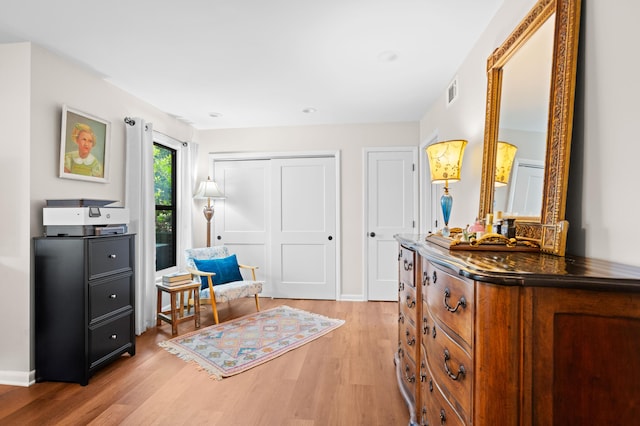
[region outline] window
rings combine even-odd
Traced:
[[[155,211],[156,253],[156,271],[162,270],[176,266],[177,237],[176,232],[177,209],[176,154],[176,150],[156,142],[154,142],[154,177]]]

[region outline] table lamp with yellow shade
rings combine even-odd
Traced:
[[[516,153],[518,148],[514,145],[503,141],[498,141],[496,155],[496,164],[495,187],[506,186],[509,182],[512,168]]]
[[[467,140],[447,140],[449,141],[438,142],[427,146],[426,153],[429,161],[431,176],[431,182],[435,184],[441,183],[445,183],[444,192],[441,198],[441,205],[443,214],[444,226],[442,230],[442,235],[448,237],[450,233],[448,225],[452,207],[453,197],[449,194],[448,185],[451,182],[456,182],[460,180],[461,168],[464,151],[467,144]]]

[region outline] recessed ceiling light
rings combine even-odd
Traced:
[[[398,59],[398,55],[396,52],[392,51],[382,51],[378,56],[378,61],[388,63],[396,61]]]
[[[303,113],[307,113],[308,114],[317,112],[317,109],[312,107],[307,107],[302,110]]]
[[[218,118],[222,116],[222,114],[217,112],[211,112],[210,111],[209,116],[213,118]]]

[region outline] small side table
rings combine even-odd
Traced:
[[[173,286],[164,285],[164,283],[156,284],[157,290],[157,318],[156,325],[160,326],[162,321],[166,321],[172,325],[172,336],[178,335],[178,324],[194,318],[196,328],[200,328],[200,303],[199,294],[201,283],[197,282],[193,282],[185,284]],[[189,292],[188,300],[193,293],[194,307],[194,313],[184,316],[184,309],[182,297],[180,299],[180,307],[177,306],[177,294],[182,295],[185,291]],[[170,310],[162,311],[162,292],[169,293],[171,306]]]

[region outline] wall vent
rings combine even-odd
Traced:
[[[456,76],[450,84],[447,89],[446,100],[447,98],[447,107],[451,105],[458,97],[459,92],[458,83],[458,77]]]

